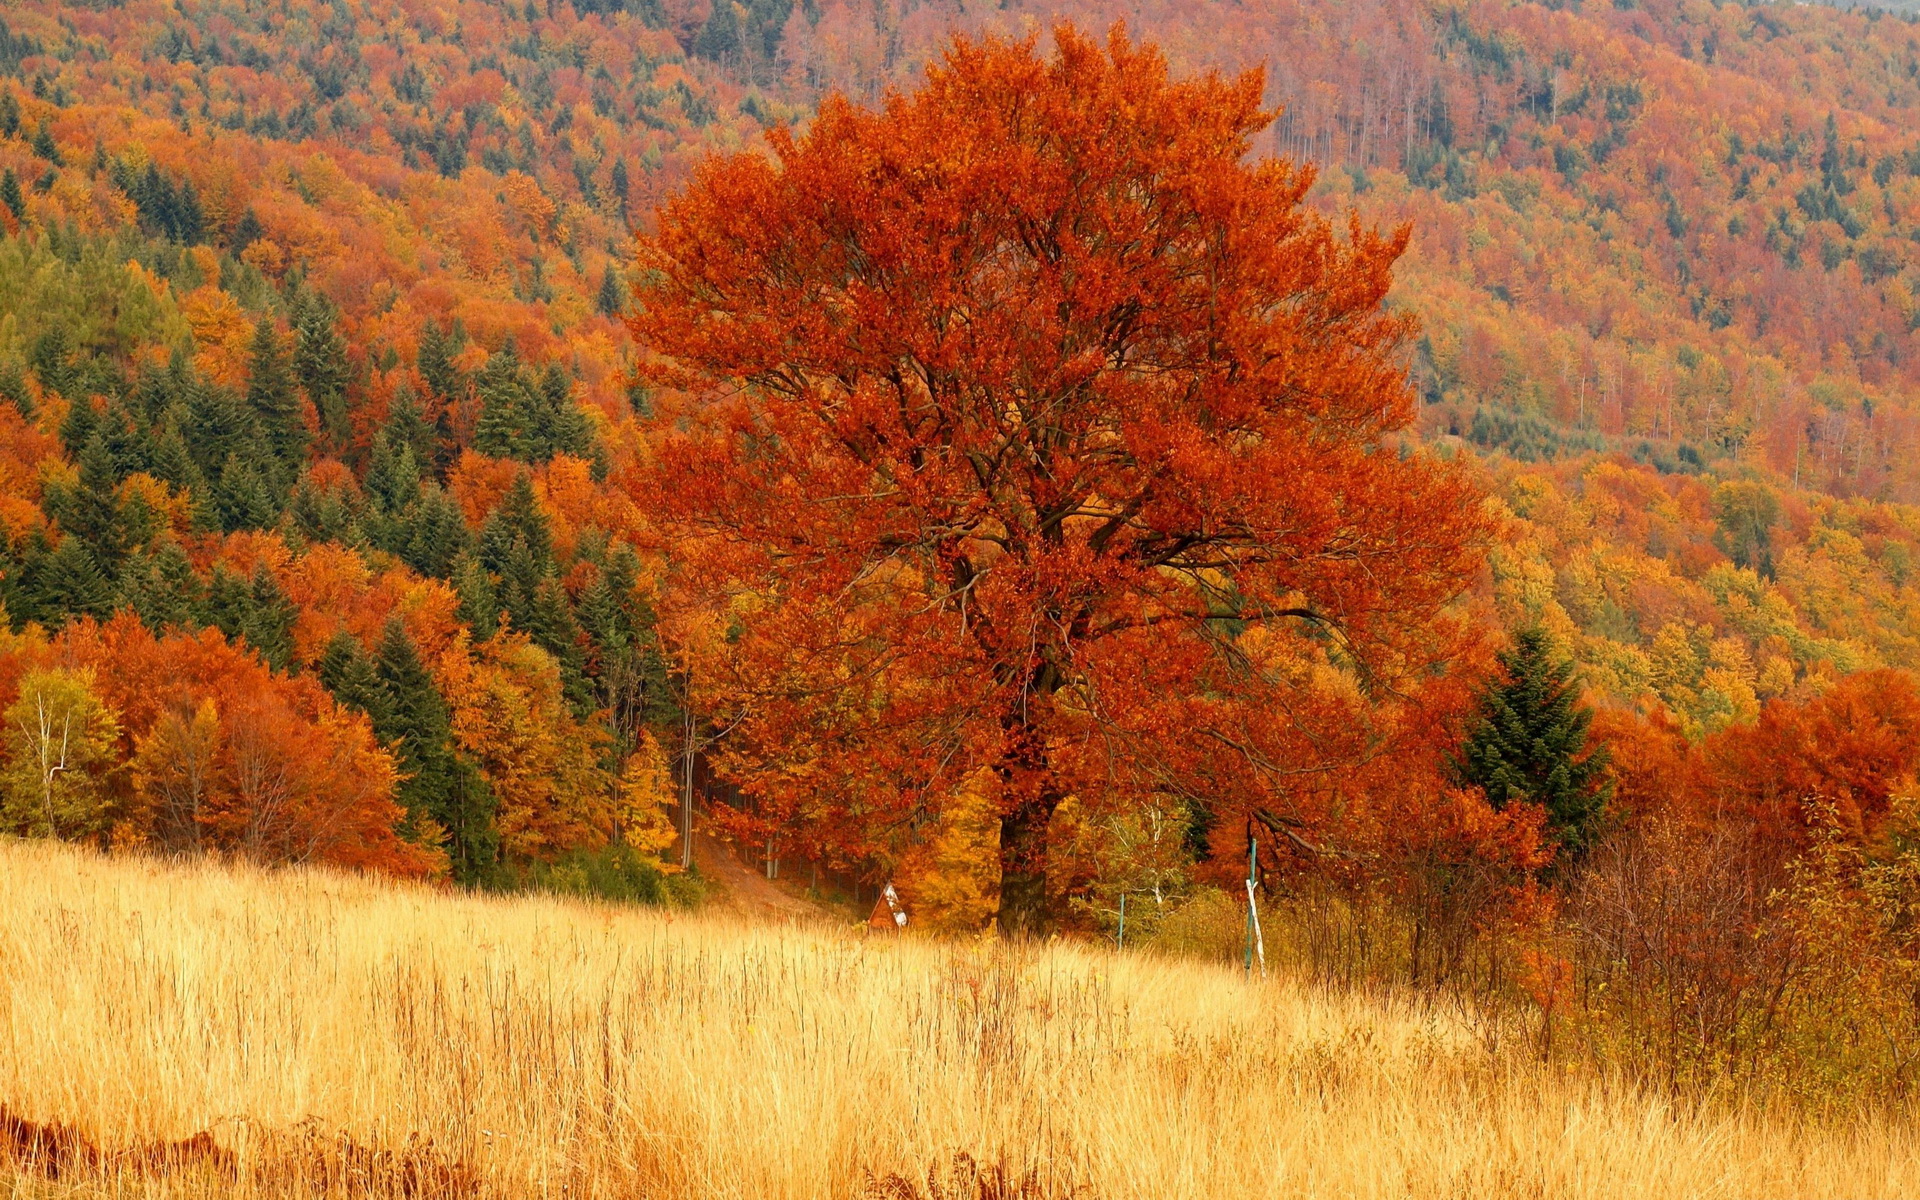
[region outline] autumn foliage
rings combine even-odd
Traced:
[[[883,838],[934,813],[974,764],[993,763],[999,792],[1003,920],[1036,924],[1044,904],[1046,827],[1069,794],[1096,806],[1160,788],[1224,811],[1237,790],[1194,785],[1193,772],[1213,769],[1246,786],[1292,755],[1294,740],[1446,657],[1440,609],[1465,586],[1479,529],[1472,489],[1454,472],[1386,441],[1411,421],[1413,400],[1395,354],[1411,324],[1380,309],[1406,235],[1335,226],[1300,207],[1313,173],[1282,160],[1243,163],[1264,114],[1259,75],[1173,82],[1161,57],[1116,33],[1104,48],[1062,28],[1050,57],[1032,42],[958,42],[920,90],[872,111],[830,99],[804,136],[773,135],[774,159],[748,154],[714,162],[666,207],[640,258],[650,281],[629,327],[655,353],[647,377],[693,395],[691,432],[663,440],[647,486],[659,522],[679,540],[687,585],[738,627],[721,655],[694,668],[732,727],[726,761],[757,807],[752,820],[821,842]],[[1310,831],[1320,823],[1275,770],[1254,792]]]

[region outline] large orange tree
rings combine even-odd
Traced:
[[[735,818],[825,857],[855,858],[909,839],[961,785],[990,788],[1000,809],[1000,923],[1030,930],[1048,921],[1048,828],[1063,800],[1119,805],[1170,792],[1229,825],[1245,809],[1304,847],[1352,816],[1312,798],[1341,763],[1386,745],[1370,715],[1434,673],[1453,647],[1443,613],[1474,567],[1479,503],[1457,474],[1397,441],[1414,408],[1399,352],[1413,325],[1383,304],[1406,235],[1332,223],[1302,206],[1313,172],[1285,161],[1248,161],[1251,139],[1267,122],[1259,73],[1172,80],[1157,50],[1057,29],[1050,54],[1031,41],[956,40],[919,89],[871,110],[831,97],[802,136],[772,131],[771,151],[714,159],[665,207],[640,252],[634,333],[649,356],[641,372],[663,395],[654,468],[637,487],[683,570],[680,592],[706,601],[711,632],[693,674],[723,736],[715,763],[746,797]]]

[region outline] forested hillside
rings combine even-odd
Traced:
[[[1407,350],[1425,446],[1462,463],[1489,492],[1486,569],[1457,608],[1482,635],[1462,642],[1459,679],[1481,679],[1506,629],[1539,623],[1579,662],[1623,769],[1682,760],[1712,792],[1859,671],[1920,668],[1920,242],[1920,25],[1863,11],[1713,3],[1010,4],[987,11],[942,3],[386,0],[75,3],[23,0],[0,14],[0,692],[8,711],[5,826],[18,832],[349,863],[477,881],[602,877],[653,897],[688,730],[721,771],[736,710],[693,662],[739,634],[687,592],[681,549],[656,526],[654,447],[685,416],[685,396],[639,382],[633,241],[708,154],[756,151],[768,126],[808,125],[830,89],[864,101],[915,83],[950,33],[1120,21],[1164,47],[1176,72],[1265,65],[1267,105],[1285,110],[1252,150],[1320,165],[1309,206],[1412,232],[1388,304],[1421,322]],[[738,829],[852,878],[899,878],[960,925],[991,913],[992,824],[970,782],[950,809],[850,830],[776,824],[742,796]],[[1088,921],[1143,878],[1187,880],[1194,852],[1231,861],[1242,849],[1086,819],[1060,878]],[[1805,760],[1878,813],[1920,751],[1903,724],[1870,769]],[[1465,721],[1466,687],[1417,737],[1423,764],[1441,764]],[[86,730],[49,774],[50,711]]]

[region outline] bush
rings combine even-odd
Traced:
[[[655,859],[630,846],[618,842],[599,849],[570,851],[551,862],[502,868],[491,884],[496,890],[513,891],[527,890],[620,903],[693,907],[704,897],[706,888],[697,876],[668,871]]]

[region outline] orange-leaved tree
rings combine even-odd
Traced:
[[[981,766],[991,768],[1000,818],[1000,922],[1027,930],[1047,921],[1047,827],[1065,798],[1116,804],[1161,788],[1183,793],[1195,750],[1261,769],[1282,807],[1300,722],[1388,694],[1445,656],[1450,637],[1435,621],[1472,571],[1482,516],[1474,493],[1453,471],[1393,442],[1414,413],[1399,350],[1412,324],[1382,306],[1406,234],[1335,225],[1300,206],[1313,172],[1285,161],[1248,162],[1251,139],[1266,123],[1260,74],[1171,80],[1161,54],[1114,33],[1105,47],[1064,26],[1046,55],[1032,41],[956,40],[919,89],[870,110],[830,97],[805,135],[771,132],[772,155],[742,154],[707,162],[642,243],[634,333],[649,354],[641,373],[685,402],[660,409],[654,465],[634,492],[672,542],[682,595],[707,600],[707,635],[692,674],[724,733],[715,764],[745,795],[736,822],[843,862],[901,845]]]

